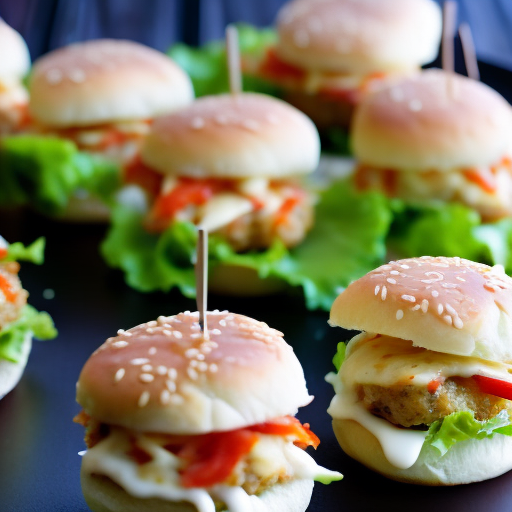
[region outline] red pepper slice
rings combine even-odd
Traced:
[[[283,61],[277,54],[274,48],[267,49],[267,51],[265,59],[261,65],[260,70],[262,74],[274,79],[287,79],[300,80],[305,77],[306,73],[303,69]]]
[[[493,378],[480,375],[475,375],[472,377],[477,384],[481,392],[489,394],[503,398],[508,400],[512,400],[512,383]]]
[[[13,292],[11,283],[6,277],[1,274],[0,275],[0,289],[3,293],[7,301],[12,303],[16,301],[17,295],[17,293]]]
[[[8,255],[8,251],[7,248],[0,248],[0,260],[4,258]]]
[[[320,442],[319,438],[310,430],[309,424],[302,425],[298,419],[290,416],[287,416],[273,421],[260,424],[247,428],[252,431],[270,435],[290,436],[294,437],[294,443],[299,446],[304,448],[308,446],[312,446],[316,449]]]
[[[163,180],[163,175],[146,166],[139,157],[136,157],[124,168],[123,175],[124,180],[126,183],[138,185],[154,196],[157,196],[160,190]]]

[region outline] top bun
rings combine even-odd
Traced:
[[[159,52],[143,45],[131,41],[103,39],[74,44],[51,52],[35,62],[30,82],[30,111],[36,120],[47,125],[58,127],[83,126],[110,122],[146,119],[171,112],[189,104],[193,99],[193,89],[189,78],[171,59]]]
[[[432,61],[437,55],[441,36],[442,18],[439,6],[431,0],[295,0],[282,8],[278,16],[278,39],[277,51],[283,60],[313,71],[319,71],[361,74],[411,69]]]
[[[391,262],[376,269],[349,285],[345,291],[336,298],[331,310],[330,323],[341,327],[386,335],[412,341],[414,345],[438,352],[460,355],[480,357],[484,359],[509,362],[512,358],[512,279],[497,267],[493,267],[458,258],[424,256]]]
[[[177,113],[156,120],[141,150],[141,157],[145,164],[163,173],[194,177],[214,177],[233,178],[260,177],[277,178],[312,172],[319,163],[320,145],[318,133],[312,121],[302,113],[283,101],[262,94],[242,93],[234,95],[223,95],[200,98],[187,108]]]
[[[301,366],[290,346],[285,343],[282,333],[270,328],[266,324],[241,315],[215,311],[208,314],[209,341],[204,340],[198,321],[198,314],[187,312],[140,325],[107,340],[87,361],[81,373],[77,386],[77,400],[87,414],[102,422],[140,431],[176,434],[196,434],[237,429],[286,415],[294,415],[298,408],[310,402]]]
[[[22,36],[15,30],[8,25],[0,18],[0,52],[1,56],[0,63],[0,81],[17,81],[23,78],[28,72],[30,68],[30,56],[28,48]]]
[[[510,106],[502,96],[488,86],[460,75],[446,73],[441,70],[432,69],[382,89],[364,99],[355,112],[352,128],[352,145],[356,159],[367,165],[405,170],[428,170],[449,171],[455,168],[472,168],[496,164],[505,156],[511,154],[512,138],[512,112]]]

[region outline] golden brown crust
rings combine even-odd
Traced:
[[[178,113],[160,118],[154,124],[143,146],[141,155],[144,163],[162,173],[194,177],[211,177],[234,178],[261,177],[276,178],[313,172],[318,163],[320,146],[318,134],[312,122],[301,112],[282,101],[261,94],[244,93],[236,95],[226,95],[200,98],[194,104]]]
[[[56,127],[81,126],[109,122],[152,118],[178,109],[190,103],[194,97],[189,77],[169,58],[160,52],[131,41],[103,39],[74,44],[58,49],[38,59],[34,64],[30,85],[30,110],[36,121],[43,124]]]
[[[510,333],[512,328],[512,279],[503,272],[485,265],[458,258],[433,257],[422,257],[391,262],[376,269],[350,285],[335,301],[332,307],[330,321],[334,325],[397,337],[413,341],[414,345],[441,352],[463,355],[471,355],[497,361],[508,361],[512,359],[512,342]]]
[[[172,317],[161,317],[156,321],[141,325],[127,331],[120,330],[117,337],[110,338],[87,361],[81,373],[77,387],[77,400],[89,415],[102,422],[148,432],[199,434],[219,430],[231,430],[293,413],[300,407],[310,402],[305,383],[302,369],[291,347],[284,342],[282,334],[263,323],[240,315],[217,311],[208,313],[209,340],[205,340],[199,326],[197,313],[186,312]]]
[[[512,113],[509,105],[503,97],[486,85],[456,74],[451,75],[439,70],[432,69],[381,89],[366,97],[360,104],[354,116],[352,126],[352,142],[355,156],[362,164],[406,171],[448,171],[494,165],[510,153],[512,136]]]

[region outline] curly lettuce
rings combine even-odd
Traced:
[[[170,48],[167,53],[176,63],[186,71],[192,81],[196,97],[229,92],[229,82],[225,41],[212,41],[198,48],[192,47],[182,43],[177,43]],[[253,57],[262,55],[266,49],[275,43],[277,37],[275,31],[269,28],[261,29],[245,24],[238,24],[239,45],[241,54]],[[258,92],[280,97],[280,90],[266,81],[250,76],[244,76],[243,87],[245,91]]]
[[[19,261],[27,261],[39,265],[44,262],[45,237],[40,237],[30,245],[26,246],[20,242],[17,242],[7,245],[7,253],[5,257],[0,258],[0,262]]]
[[[82,189],[108,202],[119,185],[119,171],[118,166],[98,156],[87,154],[79,151],[73,142],[55,137],[31,136],[13,136],[2,139],[0,147],[0,206],[12,207],[10,206],[29,205],[39,211],[52,215],[61,213],[67,205],[69,199],[78,189]]]
[[[209,238],[209,263],[212,268],[220,263],[254,269],[261,278],[276,277],[293,286],[302,289],[308,308],[328,310],[337,294],[353,280],[358,278],[383,262],[386,251],[385,240],[392,218],[385,198],[374,193],[357,194],[347,182],[339,182],[321,194],[317,208],[315,226],[301,245],[289,250],[278,240],[267,250],[236,253],[224,239],[213,233]],[[113,208],[112,225],[101,248],[102,254],[110,266],[123,269],[127,284],[140,291],[147,292],[159,290],[166,291],[177,286],[185,296],[192,298],[195,294],[193,261],[196,243],[196,227],[186,222],[175,222],[161,234],[148,233],[143,226],[143,213],[120,204]]]

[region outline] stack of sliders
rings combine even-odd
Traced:
[[[28,292],[22,288],[18,275],[20,265],[16,260],[24,259],[41,264],[43,257],[44,239],[39,239],[26,249],[21,243],[9,244],[0,235],[0,381],[0,398],[13,389],[21,378],[31,350],[33,336],[40,339],[51,339],[57,335],[51,319],[47,313],[39,313],[27,303]]]
[[[397,197],[412,201],[429,201],[434,200],[462,202],[478,211],[485,221],[512,215],[512,112],[506,100],[495,91],[482,83],[454,74],[432,69],[383,88],[365,99],[355,112],[352,128],[352,145],[358,164],[354,181],[360,190],[376,189],[391,197]]]
[[[294,0],[283,7],[277,18],[278,42],[261,58],[247,57],[244,63],[245,73],[262,78],[281,88],[285,99],[305,112],[321,128],[336,126],[348,126],[354,108],[368,92],[378,89],[384,82],[408,75],[418,71],[421,65],[431,62],[437,56],[441,35],[442,20],[439,6],[431,0]]]
[[[317,446],[319,441],[306,424],[302,425],[293,417],[298,408],[310,403],[302,369],[291,347],[284,342],[282,334],[263,323],[241,315],[215,311],[208,313],[209,336],[202,332],[198,313],[185,312],[140,325],[108,339],[86,362],[77,385],[77,401],[84,408],[75,420],[86,427],[87,450],[82,460],[81,481],[86,500],[91,510],[106,512],[139,512],[162,510],[190,512],[271,512],[303,512],[308,507],[314,480],[326,483],[341,479],[341,474],[319,467],[305,451],[308,446]]]
[[[141,185],[149,196],[151,205],[144,222],[147,231],[161,233],[177,222],[193,223],[221,236],[237,251],[269,248],[277,238],[288,248],[300,243],[313,222],[313,197],[295,180],[298,176],[312,172],[318,164],[320,150],[319,137],[314,125],[305,115],[282,101],[261,94],[241,93],[201,98],[187,108],[156,120],[143,144],[140,159],[126,169],[125,181]],[[118,266],[118,254],[106,255],[111,265]],[[223,283],[229,288],[231,283],[240,290],[239,284],[231,280]]]
[[[350,285],[333,303],[330,319],[331,325],[364,331],[349,341],[345,351],[342,343],[335,361],[340,373],[327,376],[337,392],[329,408],[338,442],[346,453],[375,471],[396,480],[429,485],[454,485],[484,480],[498,476],[512,468],[512,364],[512,279],[500,269],[458,258],[422,257],[391,262],[378,268]]]
[[[0,63],[0,135],[5,135],[20,130],[27,119],[27,112],[28,94],[22,84],[22,80],[29,70],[30,66],[30,55],[26,44],[21,35],[8,25],[0,17],[0,49],[2,56]]]

